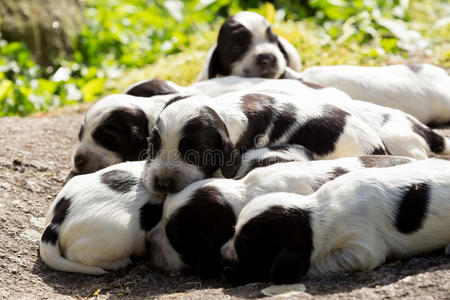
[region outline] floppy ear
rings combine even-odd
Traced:
[[[227,136],[225,142],[224,140],[223,157],[223,164],[221,167],[221,171],[224,177],[227,178],[231,178],[235,177],[240,167],[242,162],[242,158],[240,153],[238,149],[237,150]]]
[[[294,70],[295,71],[300,71],[302,65],[300,56],[296,48],[285,39],[283,37],[279,36],[278,37],[278,46],[285,57],[287,62],[287,66]]]
[[[197,79],[197,81],[201,81],[210,79],[215,77],[220,71],[220,64],[218,55],[217,44],[216,44],[211,47],[206,56],[206,58],[202,69]]]
[[[214,78],[219,74],[221,73],[221,66],[219,56],[219,52],[217,46],[214,46],[214,49],[211,55],[208,67],[208,79]]]
[[[220,248],[216,246],[211,242],[206,248],[196,267],[196,273],[203,279],[208,279],[216,277],[220,274]]]
[[[271,267],[270,272],[270,278],[274,283],[279,284],[291,283],[298,282],[302,276],[306,274],[308,270],[309,266],[309,257],[306,258],[301,252],[300,250],[293,247],[283,247],[278,254],[275,259]]]

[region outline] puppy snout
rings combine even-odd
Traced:
[[[276,61],[276,57],[275,56],[271,54],[264,53],[258,55],[256,60],[258,65],[263,66],[274,66]]]
[[[172,193],[177,192],[174,178],[170,176],[160,176],[156,175],[154,178],[154,188],[156,191],[163,192]]]

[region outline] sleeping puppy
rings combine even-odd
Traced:
[[[308,196],[285,193],[268,194],[254,199],[242,209],[236,225],[234,237],[222,247],[221,251],[224,261],[223,275],[229,281],[235,284],[241,284],[253,281],[271,281],[277,283],[297,282],[305,275],[315,276],[333,273],[374,269],[389,259],[404,258],[445,247],[450,241],[450,174],[442,170],[450,170],[450,161],[435,159],[428,159],[423,161],[387,168],[373,168],[351,172],[323,185],[318,191]]]
[[[337,66],[320,66],[308,68],[297,76],[304,80],[328,87],[334,87],[341,90],[354,98],[389,107],[399,109],[412,115],[424,124],[433,123],[443,123],[450,122],[450,77],[444,69],[428,64],[418,65],[397,65],[378,67],[367,67],[343,65]]]
[[[145,159],[148,145],[146,140],[149,135],[149,128],[151,129],[159,114],[167,103],[176,97],[180,97],[180,95],[165,95],[146,98],[120,94],[108,96],[100,100],[87,111],[81,126],[79,133],[79,143],[73,154],[73,166],[71,175],[90,173],[114,164],[126,161],[131,161],[140,160]]]
[[[163,198],[159,195],[148,193],[143,187],[139,179],[145,161],[121,163],[90,174],[75,176],[64,186],[50,207],[46,219],[47,227],[43,233],[40,243],[40,256],[47,265],[56,270],[97,275],[104,274],[106,269],[119,269],[131,263],[130,255],[143,256],[147,253],[145,233],[158,223],[161,217]]]
[[[150,135],[148,160],[152,164],[144,169],[143,184],[151,191],[173,193],[179,191],[194,181],[209,177],[223,176],[229,178],[235,177],[240,163],[240,154],[249,149],[277,145],[285,143],[301,145],[312,151],[314,159],[331,159],[341,157],[389,153],[395,155],[424,159],[431,152],[442,154],[450,154],[450,144],[448,140],[433,131],[410,116],[399,111],[360,101],[324,101],[316,99],[312,93],[304,94],[302,90],[297,90],[298,94],[294,96],[278,93],[248,93],[244,91],[226,94],[203,101],[195,96],[172,103],[161,113]],[[337,103],[343,110],[329,103]],[[321,91],[309,88],[312,91]]]
[[[311,102],[305,105],[294,97],[284,94],[248,94],[241,92],[208,99],[203,101],[195,96],[175,102],[162,111],[150,135],[148,162],[143,174],[143,183],[149,191],[172,193],[179,191],[194,181],[209,177],[223,176],[229,178],[235,177],[241,163],[240,155],[248,149],[279,145],[285,143],[302,145],[311,151],[315,159],[325,159],[372,154],[386,154],[386,149],[381,139],[365,122],[334,106],[324,103]]]
[[[158,225],[152,229],[148,236],[151,260],[155,265],[167,270],[179,270],[185,268],[191,268],[203,277],[210,277],[218,275],[220,262],[220,248],[226,241],[232,237],[236,220],[242,207],[252,199],[263,194],[282,191],[303,194],[311,194],[326,182],[353,170],[369,167],[385,167],[412,162],[410,158],[390,156],[363,156],[331,160],[278,163],[267,167],[255,169],[239,180],[227,179],[207,179],[195,182],[176,194],[169,194],[164,203],[162,219]],[[260,164],[265,165],[267,161],[265,158],[259,158]],[[251,152],[256,153],[257,150],[251,150],[243,155]]]
[[[269,23],[264,17],[254,12],[242,11],[228,18],[221,27],[219,33],[217,42],[209,51],[202,70],[197,80],[199,81],[222,76],[236,75],[246,77],[282,78],[287,67],[297,71],[301,70],[301,63],[299,55],[296,49],[286,40],[273,32]]]
[[[105,273],[105,269],[116,269],[124,267],[131,262],[130,255],[142,256],[147,252],[145,233],[161,220],[163,196],[146,192],[142,185],[140,178],[144,165],[144,161],[117,164],[91,174],[81,175],[72,178],[62,189],[49,209],[46,222],[47,226],[42,236],[40,244],[40,256],[47,265],[54,269],[69,272],[74,272],[98,275]],[[273,149],[265,148],[247,152],[244,156],[243,164],[239,172],[241,174],[255,168],[284,161],[300,160],[304,161],[310,159],[310,154],[308,150],[300,146],[286,146]]]
[[[308,92],[308,89],[313,89],[314,98],[325,99],[351,100],[351,97],[339,90],[334,88],[326,88],[297,79],[272,79],[253,77],[225,76],[227,77],[214,78],[207,80],[196,82],[191,85],[186,87],[180,86],[173,82],[166,80],[152,79],[139,82],[127,88],[124,92],[126,94],[143,97],[151,97],[157,95],[175,94],[177,93],[195,95],[206,95],[212,97],[220,96],[226,93],[234,92],[244,90],[256,92],[277,92],[286,93],[292,95],[302,94]]]

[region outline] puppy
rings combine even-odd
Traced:
[[[423,161],[387,168],[373,168],[351,172],[324,185],[316,192],[308,196],[285,193],[268,194],[254,199],[241,211],[235,229],[234,237],[222,247],[221,251],[224,259],[224,277],[234,284],[240,284],[252,281],[272,281],[278,284],[299,281],[304,274],[314,276],[332,273],[365,270],[372,270],[391,258],[404,258],[445,247],[450,241],[450,172],[450,161],[435,159],[429,159]]]
[[[199,81],[221,76],[236,75],[244,77],[252,77],[279,78],[283,76],[287,66],[296,71],[301,70],[301,61],[297,50],[286,40],[278,35],[274,34],[268,21],[262,16],[254,12],[242,11],[228,18],[221,27],[219,33],[217,42],[209,51],[202,70],[198,78]]]
[[[126,94],[143,97],[151,97],[157,95],[175,94],[177,93],[193,95],[206,95],[212,97],[220,96],[227,93],[245,90],[249,92],[273,92],[284,93],[296,96],[299,92],[303,94],[308,92],[308,89],[313,89],[311,92],[315,98],[322,99],[328,99],[351,100],[351,97],[339,90],[334,88],[326,88],[297,79],[271,79],[254,77],[250,78],[235,76],[225,76],[227,77],[214,78],[207,80],[196,82],[191,85],[186,87],[180,86],[173,82],[166,80],[152,79],[139,82],[127,88],[124,92]]]
[[[160,221],[162,213],[162,202],[164,197],[146,192],[140,180],[144,161],[117,164],[91,174],[81,175],[72,178],[63,188],[49,209],[47,216],[47,227],[42,236],[40,246],[40,254],[43,261],[52,268],[63,271],[99,275],[105,273],[105,269],[116,269],[124,267],[130,263],[130,255],[142,256],[147,252],[144,234]],[[244,155],[242,164],[239,174],[243,174],[255,168],[286,161],[305,161],[310,159],[310,152],[301,146],[286,145],[270,149],[264,148],[253,151],[249,151]]]
[[[74,152],[73,159],[72,175],[90,173],[114,164],[126,161],[133,161],[145,158],[148,146],[146,140],[149,135],[149,128],[152,128],[159,114],[167,103],[168,103],[178,95],[162,95],[149,98],[135,97],[128,95],[119,94],[108,96],[100,100],[91,107],[87,112],[82,123],[79,133],[79,143]]]
[[[172,103],[161,113],[150,135],[148,162],[152,163],[144,169],[143,180],[144,184],[149,190],[170,193],[178,192],[192,182],[205,178],[223,176],[229,178],[235,177],[240,163],[240,154],[249,149],[277,145],[285,143],[301,145],[312,151],[314,159],[330,159],[342,157],[388,153],[422,159],[427,157],[429,152],[445,154],[450,153],[450,142],[413,118],[399,111],[360,101],[333,101],[346,109],[339,108],[327,102],[313,98],[314,93],[303,94],[302,90],[298,89],[298,94],[294,96],[278,93],[257,93],[249,94],[245,91],[230,93],[203,101],[195,96]],[[321,91],[308,88],[308,91]]]
[[[278,163],[267,167],[254,169],[246,176],[239,180],[225,179],[207,179],[195,182],[176,194],[169,194],[164,203],[163,216],[159,224],[150,231],[148,237],[152,263],[162,268],[169,270],[179,270],[185,268],[190,268],[196,271],[201,277],[211,277],[219,274],[220,254],[220,248],[232,235],[237,216],[244,205],[257,196],[269,193],[282,191],[303,194],[310,194],[319,188],[322,184],[350,171],[368,167],[385,167],[412,162],[411,158],[388,156],[362,156],[332,160]],[[248,151],[244,156],[250,153],[256,154],[261,149]],[[259,162],[264,164],[267,159],[261,157]],[[255,158],[243,160],[250,161]],[[249,162],[249,166],[255,165]]]
[[[433,123],[443,123],[450,122],[450,77],[444,69],[428,64],[418,65],[397,65],[378,67],[367,67],[343,65],[339,66],[321,66],[308,68],[297,76],[306,81],[313,82],[322,86],[338,88],[354,98],[393,108],[399,109],[412,115],[424,124]]]
[[[105,273],[107,269],[119,269],[129,264],[131,255],[142,256],[146,254],[146,242],[145,233],[158,223],[161,218],[163,198],[158,195],[148,193],[143,187],[139,178],[145,161],[121,163],[101,170],[91,174],[76,176],[65,185],[49,208],[46,219],[47,226],[40,241],[40,255],[43,261],[51,268],[62,271],[99,275]]]

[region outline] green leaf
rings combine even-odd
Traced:
[[[96,95],[100,94],[103,90],[103,88],[105,80],[104,78],[96,78],[91,80],[85,84],[81,87],[81,92],[83,96],[84,101],[85,101],[89,102],[94,100]]]

